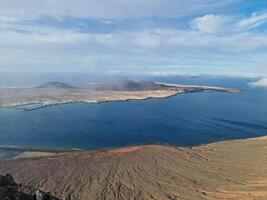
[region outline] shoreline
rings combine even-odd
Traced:
[[[1,108],[6,109],[20,109],[26,111],[31,111],[41,109],[48,107],[61,105],[74,104],[100,104],[118,102],[139,101],[141,101],[153,99],[165,99],[173,97],[179,94],[191,93],[200,92],[204,92],[202,91],[190,91],[192,92],[184,91],[171,91],[174,92],[165,96],[152,96],[137,98],[116,99],[107,100],[89,101],[78,101],[62,102],[58,102],[39,106],[35,104],[26,103],[26,104],[17,105],[13,106],[5,105],[0,105],[0,110]],[[22,106],[30,106],[28,107],[30,108],[25,108]],[[30,107],[31,106],[37,106],[33,108]]]
[[[81,99],[73,100],[57,100],[49,102],[42,102],[42,100],[36,101],[22,102],[18,102],[10,104],[0,104],[0,108],[13,109],[20,109],[25,111],[29,111],[36,110],[52,106],[62,105],[69,104],[77,104],[81,103],[88,104],[99,104],[115,102],[125,102],[135,100],[141,101],[145,100],[154,99],[165,99],[170,98],[176,96],[180,94],[192,93],[209,92],[219,92],[235,94],[246,92],[245,90],[241,90],[237,89],[227,88],[208,86],[197,86],[185,85],[167,84],[163,84],[171,87],[178,87],[175,89],[164,90],[146,91],[122,91],[118,92],[110,91],[105,91],[102,93],[108,92],[113,93],[119,97],[125,93],[130,93],[121,98],[111,97],[108,99],[87,99],[79,100]],[[145,94],[150,92],[152,94]],[[181,89],[185,87],[187,89]],[[190,88],[192,90],[186,90]],[[140,94],[137,93],[140,92]],[[140,95],[142,96],[137,96]]]
[[[30,147],[26,147],[10,146],[0,146],[0,151],[11,151],[23,153],[24,152],[39,152],[56,153],[62,153],[75,152],[79,152],[86,151],[88,150],[78,149],[72,149],[56,148],[44,148]]]
[[[135,148],[140,148],[148,146],[161,146],[177,148],[187,148],[191,149],[198,148],[203,146],[233,142],[251,141],[256,140],[266,139],[267,138],[267,134],[263,136],[245,138],[241,138],[217,141],[206,143],[204,143],[192,146],[180,145],[176,145],[165,143],[151,143],[135,144],[131,144],[123,146],[106,147],[97,149],[80,149],[72,148],[68,149],[60,148],[47,148],[29,147],[7,146],[0,146],[0,152],[17,152],[20,154],[19,155],[8,159],[26,158],[32,156],[23,156],[23,154],[28,155],[34,154],[32,155],[35,155],[31,157],[43,157],[42,155],[46,156],[45,153],[47,153],[47,156],[52,155],[62,154],[69,153],[97,153],[113,151]],[[5,160],[9,160],[7,159],[0,159],[0,162]]]

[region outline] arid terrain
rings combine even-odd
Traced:
[[[103,199],[121,199],[196,200],[212,200],[216,199],[235,200],[267,200],[267,137],[253,139],[230,141],[210,144],[192,148],[184,147],[175,147],[160,145],[149,145],[128,147],[110,150],[91,152],[74,152],[62,153],[40,157],[11,159],[4,161],[0,161],[0,174],[10,173],[14,177],[16,182],[36,188],[42,188],[46,191],[50,191],[55,196],[62,199],[86,200]]]
[[[39,86],[30,88],[0,88],[0,107],[12,108],[33,109],[59,104],[74,103],[101,103],[113,101],[140,100],[151,98],[165,98],[173,96],[179,93],[197,92],[208,91],[220,92],[237,93],[241,92],[240,90],[206,86],[196,86],[176,85],[172,85],[147,81],[139,81],[121,80],[119,81],[113,81],[101,84],[86,86],[88,87],[75,87],[66,83],[56,82],[49,82]]]

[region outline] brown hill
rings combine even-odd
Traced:
[[[48,191],[53,191],[52,194],[62,199],[88,200],[101,199],[116,199],[121,200],[125,199],[192,200],[214,200],[218,199],[235,200],[237,199],[248,200],[252,199],[259,200],[267,199],[267,137],[262,138],[237,141],[223,142],[197,147],[191,148],[163,146],[159,145],[149,145],[132,147],[96,152],[82,152],[64,153],[53,156],[38,158],[27,158],[4,161],[0,161],[0,174],[11,173],[18,182],[39,188],[41,187]]]
[[[38,86],[35,88],[44,89],[49,89],[53,88],[58,89],[75,89],[77,88],[67,83],[54,81],[55,82],[48,82]]]
[[[118,79],[117,79],[116,79],[100,84],[96,86],[96,90],[111,91],[135,91],[150,90],[154,90],[167,89],[167,86],[165,86],[161,84],[157,84],[151,81],[139,80]]]

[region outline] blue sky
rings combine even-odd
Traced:
[[[46,0],[12,0],[6,1],[0,0],[0,71],[33,72],[73,72],[123,74],[150,74],[159,75],[182,74],[218,74],[236,76],[267,76],[267,0],[153,0]]]

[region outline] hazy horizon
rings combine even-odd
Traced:
[[[32,72],[0,72],[0,87],[15,87],[20,88],[37,86],[44,83],[49,82],[63,82],[71,84],[78,86],[84,86],[88,84],[94,84],[118,79],[141,80],[156,81],[170,83],[177,82],[183,84],[205,84],[205,79],[207,82],[206,84],[211,84],[210,81],[212,79],[216,87],[216,82],[219,82],[221,87],[227,86],[227,83],[223,84],[223,80],[234,80],[242,82],[255,83],[266,79],[259,76],[237,76],[219,75],[201,74],[197,75],[191,74],[168,74],[164,75],[158,74],[106,74],[70,72]],[[198,80],[202,80],[199,83]],[[253,86],[252,84],[247,86]],[[264,85],[260,87],[266,87]]]

